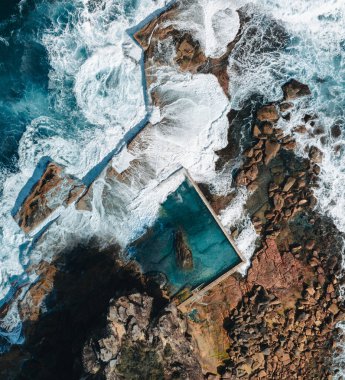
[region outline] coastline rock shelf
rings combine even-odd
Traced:
[[[66,207],[77,200],[86,189],[85,185],[78,179],[65,173],[63,167],[50,161],[46,166],[44,171],[40,178],[32,187],[29,193],[22,203],[14,218],[22,229],[27,233],[31,232],[53,214],[59,208]]]
[[[313,187],[317,185],[322,153],[314,146],[310,146],[308,158],[302,158],[295,155],[296,142],[293,136],[285,133],[279,126],[291,118],[296,106],[289,101],[311,95],[306,86],[293,80],[283,87],[284,99],[280,102],[261,106],[256,110],[247,144],[243,152],[243,163],[233,178],[237,187],[245,186],[249,192],[246,207],[262,243],[254,254],[247,274],[244,278],[234,274],[211,290],[196,302],[188,305],[185,311],[190,313],[191,332],[202,355],[201,361],[204,372],[218,373],[221,379],[331,379],[333,373],[332,364],[333,356],[336,351],[337,323],[345,318],[344,309],[338,281],[342,277],[341,254],[344,237],[328,218],[317,213],[314,208],[317,201],[313,193]],[[298,128],[293,128],[293,133],[307,133],[317,127],[316,120],[304,115]]]

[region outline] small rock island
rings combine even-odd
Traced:
[[[179,268],[183,270],[189,270],[193,269],[193,256],[192,252],[187,243],[186,238],[182,230],[181,229],[177,229],[174,233],[174,248],[176,255],[176,262]]]

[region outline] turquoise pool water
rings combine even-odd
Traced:
[[[187,178],[175,192],[171,193],[161,207],[160,214],[155,224],[147,232],[144,237],[135,242],[130,248],[131,253],[141,266],[144,272],[162,272],[167,278],[171,294],[174,294],[185,287],[194,288],[204,283],[208,283],[242,261],[235,250],[189,180]],[[177,230],[182,230],[193,256],[193,269],[185,270],[180,268],[177,264],[174,243],[175,234]]]

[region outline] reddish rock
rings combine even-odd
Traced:
[[[65,207],[76,200],[85,190],[85,185],[78,179],[65,173],[63,167],[58,165],[55,163],[49,163],[40,179],[33,187],[30,193],[24,201],[14,218],[22,229],[27,233],[33,230],[54,212],[57,208],[61,206]]]
[[[257,119],[260,121],[265,121],[274,122],[278,121],[279,117],[279,115],[275,105],[268,105],[259,109],[257,113]]]
[[[265,146],[265,160],[264,160],[266,165],[276,156],[280,149],[280,144],[277,142],[266,141]]]
[[[288,289],[300,282],[299,278],[300,274],[303,270],[303,266],[299,260],[295,259],[293,255],[289,253],[285,254],[282,257],[279,251],[275,240],[271,239],[266,239],[266,247],[261,250],[252,261],[252,266],[248,271],[247,283],[251,286],[255,284],[263,286],[265,289],[274,291],[275,290]]]
[[[311,95],[310,88],[306,85],[301,83],[296,80],[293,79],[284,85],[283,84],[282,88],[284,96],[284,100],[286,100],[287,101],[306,96]]]

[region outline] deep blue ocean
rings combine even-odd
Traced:
[[[19,141],[28,124],[35,118],[43,114],[49,114],[48,83],[49,63],[45,47],[40,42],[40,32],[49,24],[49,20],[44,16],[44,12],[40,12],[33,1],[24,3],[21,8],[18,1],[5,0],[0,3],[0,125],[0,166],[13,170],[18,158],[18,147]]]

